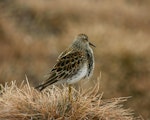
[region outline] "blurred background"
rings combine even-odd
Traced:
[[[141,115],[146,119],[150,119],[150,12],[150,0],[117,0],[113,1],[109,0],[78,0],[74,1],[70,0],[7,0],[0,0],[0,83],[2,84],[15,80],[20,84],[25,78],[25,73],[28,77],[29,81],[32,86],[38,85],[41,81],[45,79],[44,76],[50,68],[54,65],[59,54],[70,44],[71,44],[75,36],[80,33],[84,33],[88,35],[91,42],[97,46],[94,50],[96,65],[93,77],[84,86],[85,88],[90,85],[94,85],[101,72],[100,85],[100,92],[104,92],[103,98],[123,97],[132,96],[124,106],[135,110],[136,115]]]

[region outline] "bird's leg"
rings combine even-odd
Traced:
[[[68,91],[69,95],[69,101],[72,101],[72,97],[71,88],[72,87],[70,83],[69,85],[69,93]]]

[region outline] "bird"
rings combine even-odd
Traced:
[[[46,87],[56,83],[67,83],[69,87],[69,95],[71,91],[71,85],[81,80],[82,79],[89,78],[92,76],[94,68],[94,56],[92,47],[96,47],[95,45],[90,42],[89,43],[89,39],[87,35],[82,33],[83,34],[78,34],[75,38],[72,44],[59,55],[55,65],[52,68],[48,75],[48,79],[46,79],[43,83],[36,87],[39,91],[41,91],[46,88]]]

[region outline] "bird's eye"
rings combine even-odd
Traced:
[[[86,41],[89,41],[87,40],[89,39],[85,38]]]
[[[87,37],[84,37],[84,40],[88,41]]]

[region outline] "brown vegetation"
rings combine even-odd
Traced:
[[[98,94],[98,86],[85,92],[78,92],[74,89],[73,88],[72,95],[72,99],[70,102],[68,99],[68,90],[66,86],[61,89],[55,86],[53,86],[49,89],[47,89],[41,93],[40,93],[29,85],[29,83],[25,84],[21,84],[21,86],[20,87],[16,86],[15,82],[11,82],[11,84],[10,85],[6,84],[2,88],[2,90],[0,100],[0,119],[11,120],[21,120],[19,119],[28,120],[55,120],[65,119],[76,120],[100,120],[131,120],[138,119],[140,120],[142,118],[134,118],[132,113],[131,110],[123,108],[122,102],[124,102],[128,99],[124,97],[120,98],[106,99],[102,99],[102,94]]]

